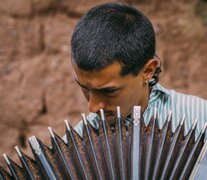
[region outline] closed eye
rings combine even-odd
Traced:
[[[79,82],[76,78],[75,80],[77,83],[82,89],[89,90],[88,88],[79,83]]]
[[[119,90],[117,89],[100,89],[102,90],[98,90],[107,95],[113,95]]]
[[[121,90],[121,87],[117,88],[116,86],[116,88],[112,87],[108,87],[100,89],[90,89],[87,87],[83,85],[76,79],[75,79],[78,85],[84,90],[90,91],[88,90],[93,91],[94,91],[102,93],[108,95],[114,95],[120,88]]]

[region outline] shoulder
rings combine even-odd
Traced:
[[[207,100],[204,99],[197,96],[192,95],[178,92],[172,89],[167,89],[162,86],[158,83],[153,89],[155,91],[159,91],[166,95],[167,96],[169,96],[172,101],[172,103],[177,104],[182,104],[186,105],[187,104],[194,107],[198,105],[207,105]]]
[[[197,96],[177,92],[174,90],[168,90],[171,102],[171,106],[175,113],[177,113],[173,115],[177,118],[185,117],[186,121],[186,126],[188,130],[196,119],[198,120],[198,128],[200,132],[204,126],[204,125],[207,121],[207,100],[204,99]]]
[[[176,92],[175,90],[168,90],[170,96],[173,101],[174,99],[174,103],[178,105],[187,106],[191,107],[198,108],[201,106],[207,106],[207,100],[204,99],[197,96],[183,93]]]
[[[207,122],[207,100],[204,99],[193,95],[181,93],[176,91],[172,89],[167,89],[163,87],[158,83],[154,88],[153,90],[159,94],[160,93],[162,94],[160,102],[164,108],[165,110],[166,108],[168,112],[170,109],[173,113],[174,121],[178,124],[180,119],[185,116],[188,124],[188,128],[193,123],[195,119],[199,119],[198,120],[200,127],[204,125],[205,122]]]

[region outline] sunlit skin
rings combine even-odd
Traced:
[[[154,73],[155,69],[157,65],[157,60],[153,59],[148,62],[140,72],[136,75],[129,74],[125,75],[121,75],[121,68],[122,68],[121,64],[117,61],[110,65],[98,71],[86,71],[78,68],[74,61],[72,64],[74,69],[74,73],[75,79],[79,86],[81,87],[82,91],[88,102],[89,111],[99,113],[100,108],[104,109],[105,117],[109,124],[113,124],[115,120],[116,111],[116,107],[120,106],[123,118],[125,118],[131,114],[132,109],[134,105],[140,105],[142,108],[142,112],[146,109],[148,102],[149,97],[150,89],[146,81],[150,79]]]

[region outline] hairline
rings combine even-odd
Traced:
[[[129,73],[124,73],[123,70],[125,65],[126,68],[126,65],[119,60],[115,60],[110,63],[108,63],[108,64],[104,66],[99,69],[93,68],[89,69],[85,69],[79,66],[76,62],[72,56],[71,57],[71,63],[76,65],[78,69],[90,72],[91,70],[91,72],[93,71],[97,71],[97,72],[102,70],[106,68],[116,62],[120,64],[121,66],[121,72],[120,70],[119,75],[123,77],[128,75],[131,74],[132,76],[136,76],[138,75],[140,71],[143,67],[136,71],[138,72],[135,73],[131,71],[127,72]]]

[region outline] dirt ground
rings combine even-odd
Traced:
[[[77,1],[67,0],[61,1],[47,0],[43,1],[37,0],[16,0],[15,3],[11,0],[6,1],[0,0],[0,154],[6,153],[13,159],[18,160],[13,146],[17,145],[25,152],[29,154],[27,141],[28,137],[35,135],[41,139],[45,144],[50,144],[50,139],[47,127],[50,126],[61,136],[65,133],[64,119],[69,119],[73,126],[79,121],[81,112],[87,112],[87,104],[82,95],[80,90],[75,83],[72,76],[72,71],[70,63],[70,40],[73,29],[80,16],[94,5],[109,1],[83,0]],[[203,5],[200,6],[196,0],[184,0],[180,1],[176,0],[165,1],[161,0],[142,0],[136,2],[132,0],[132,5],[142,10],[151,20],[154,26],[157,37],[157,52],[162,61],[162,71],[160,81],[163,86],[182,92],[197,95],[207,100],[207,87],[206,82],[207,72],[205,68],[207,68],[207,16],[203,8],[207,7],[206,2],[202,1]],[[0,159],[0,165],[4,164],[2,156]]]

